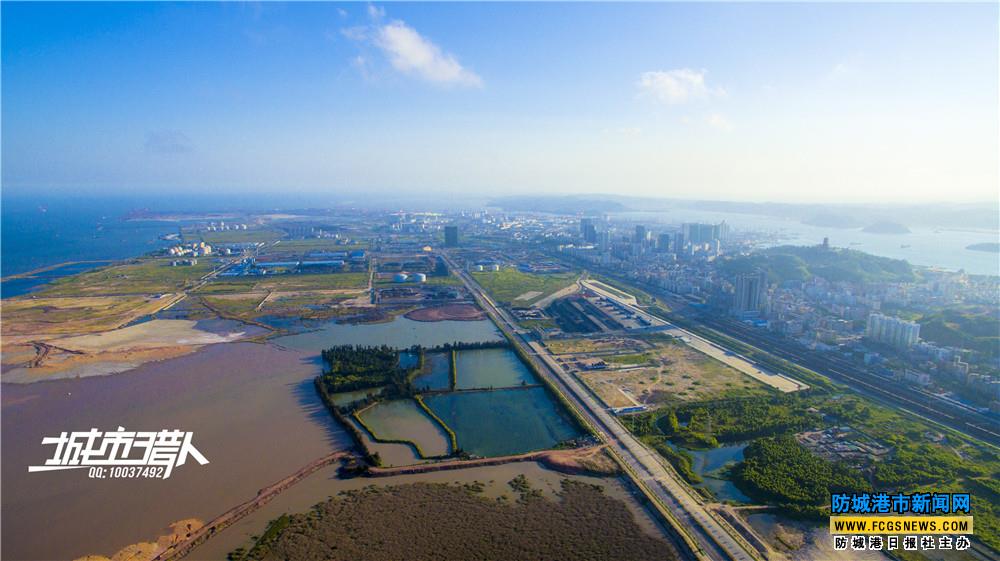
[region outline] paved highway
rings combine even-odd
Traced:
[[[759,559],[758,553],[728,524],[709,510],[668,464],[633,437],[595,397],[573,376],[564,370],[541,344],[528,340],[526,331],[520,329],[511,317],[494,303],[473,278],[446,256],[449,265],[463,281],[477,301],[505,334],[531,361],[536,370],[554,384],[583,418],[597,431],[598,435],[629,468],[640,489],[652,494],[651,498],[666,508],[675,520],[670,522],[680,526],[680,531],[687,534],[701,551],[696,553],[697,557],[717,561],[754,561]]]

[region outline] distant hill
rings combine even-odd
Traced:
[[[839,214],[828,212],[824,212],[813,215],[806,219],[802,220],[803,224],[820,227],[847,229],[861,227],[863,224],[848,214]]]
[[[792,280],[806,281],[816,276],[832,281],[867,282],[906,282],[915,280],[917,276],[907,261],[876,256],[855,250],[836,248],[825,249],[820,246],[779,246],[748,256],[732,258],[721,262],[722,271],[732,274],[751,272],[758,268],[766,272],[770,282],[782,282]]]
[[[995,253],[1000,253],[1000,243],[990,242],[986,242],[984,243],[978,243],[972,244],[967,246],[966,249],[974,251],[988,252]]]
[[[557,214],[596,214],[632,210],[620,202],[603,198],[599,196],[590,197],[572,196],[540,196],[536,197],[524,196],[512,196],[510,197],[499,197],[490,201],[489,205],[499,207],[511,211],[541,212]]]
[[[881,221],[869,225],[862,229],[865,233],[885,234],[905,234],[910,233],[909,228],[902,224],[886,221]]]
[[[859,228],[881,222],[891,221],[901,223],[913,228],[972,228],[994,230],[1000,229],[1000,207],[993,203],[861,204],[818,204],[701,200],[630,196],[610,193],[594,193],[575,195],[531,195],[494,197],[489,205],[512,210],[575,214],[639,210],[647,212],[670,212],[680,210],[708,211],[777,217],[819,227],[846,228]]]

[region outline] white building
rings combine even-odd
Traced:
[[[900,348],[910,348],[918,342],[920,327],[918,323],[880,314],[871,314],[868,319],[866,331],[866,337],[874,341]]]

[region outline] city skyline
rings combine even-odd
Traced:
[[[609,193],[674,198],[801,202],[995,201],[998,186],[996,4],[938,5],[598,4],[30,4],[6,3],[3,24],[3,183],[6,193],[240,193]]]

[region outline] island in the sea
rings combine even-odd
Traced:
[[[967,250],[995,253],[1000,253],[1000,243],[996,242],[986,242],[982,243],[977,243],[966,246]]]

